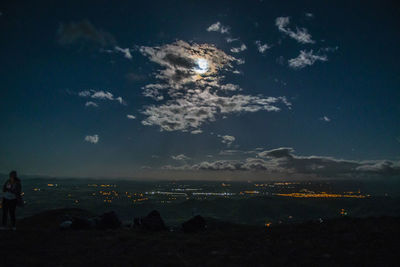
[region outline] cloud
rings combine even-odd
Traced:
[[[367,161],[362,164],[355,169],[358,171],[376,173],[381,173],[392,174],[396,175],[400,174],[400,162],[394,162],[387,160],[384,160],[380,161]]]
[[[89,90],[79,91],[78,96],[87,98],[88,97],[95,99],[104,100],[116,101],[123,105],[125,105],[126,104],[122,97],[113,97],[115,96],[111,93],[107,91],[101,91],[103,90],[98,91],[94,90]]]
[[[61,45],[67,45],[89,43],[101,46],[111,46],[116,43],[115,38],[109,33],[100,29],[97,29],[89,20],[83,20],[78,22],[72,22],[65,24],[61,24],[58,29],[57,35],[58,41]]]
[[[294,153],[294,149],[286,147],[281,147],[283,148],[279,148],[271,150],[263,151],[258,153],[258,156],[263,158],[268,157],[280,158],[289,156],[293,151]]]
[[[290,22],[290,18],[288,17],[277,17],[275,21],[275,25],[278,27],[279,31],[280,31],[286,34],[290,37],[294,39],[298,42],[304,44],[310,43],[309,44],[315,43],[316,42],[312,40],[312,37],[305,28],[300,28],[296,27],[296,32],[295,32],[289,28],[288,27],[288,26]]]
[[[175,167],[171,166],[167,169],[184,170],[234,171],[260,171],[264,173],[278,173],[297,174],[311,175],[316,175],[322,177],[341,177],[344,175],[353,175],[353,176],[370,174],[381,175],[400,175],[400,162],[395,162],[387,160],[360,161],[337,159],[332,157],[314,156],[299,156],[294,154],[294,148],[285,147],[259,152],[256,157],[251,157],[240,160],[227,160],[205,161],[191,165],[186,165]],[[234,154],[237,151],[232,150]]]
[[[223,82],[226,73],[235,73],[234,65],[241,64],[241,60],[229,55],[210,44],[189,43],[182,41],[178,41],[161,46],[151,47],[143,46],[139,49],[141,53],[159,66],[159,69],[154,76],[159,82],[150,84],[142,87],[143,95],[162,103],[145,106],[142,112],[146,117],[141,124],[148,126],[159,126],[161,131],[178,131],[191,132],[199,129],[205,122],[212,122],[231,113],[255,112],[263,110],[268,111],[279,111],[282,105],[289,107],[290,103],[283,96],[277,97],[268,97],[239,94],[235,92],[241,90],[239,86]]]
[[[248,47],[244,44],[240,44],[242,45],[239,47],[234,47],[229,50],[233,53],[239,53],[246,50],[247,48]]]
[[[99,141],[99,137],[96,133],[95,135],[91,135],[93,136],[89,135],[85,136],[84,140],[87,142],[94,144],[97,144]]]
[[[165,84],[149,84],[141,88],[144,90],[143,93],[144,96],[149,97],[157,101],[160,101],[164,99],[163,93],[162,90],[167,89],[169,86]]]
[[[133,119],[132,120],[137,118],[133,115],[129,114],[128,114],[125,116],[129,119]]]
[[[227,43],[230,43],[241,40],[239,38],[235,38],[227,37],[226,40]]]
[[[242,89],[239,86],[239,85],[232,84],[228,83],[229,84],[224,84],[220,86],[220,89],[226,91],[239,91]]]
[[[91,97],[97,99],[103,99],[110,100],[114,100],[113,94],[109,92],[101,91],[96,91],[92,93]]]
[[[235,70],[231,72],[234,74],[244,74],[242,72],[238,70]]]
[[[200,129],[195,130],[191,131],[191,134],[201,134],[203,131]]]
[[[130,50],[129,48],[125,48],[125,49],[118,46],[115,46],[114,48],[117,52],[121,52],[124,56],[124,57],[128,59],[132,59],[132,54],[131,56]]]
[[[180,155],[172,156],[170,157],[173,159],[179,161],[185,161],[190,160],[190,157],[188,157],[183,154],[178,154]]]
[[[256,47],[257,45],[257,49],[260,53],[264,53],[267,50],[271,48],[272,47],[267,44],[262,44],[261,41],[257,40],[256,42],[255,40]]]
[[[294,69],[301,69],[305,67],[313,65],[315,62],[320,61],[325,62],[323,61],[328,61],[328,59],[326,55],[317,55],[313,53],[313,50],[308,51],[308,52],[304,50],[301,50],[299,55],[295,58],[289,59],[288,62],[289,66]]]
[[[238,150],[221,150],[219,153],[219,155],[225,156],[229,156],[236,155],[242,153],[242,151]]]
[[[80,91],[78,94],[78,96],[83,97],[87,97],[91,95],[91,92],[88,90],[84,90],[86,91]]]
[[[85,104],[86,107],[90,107],[90,106],[94,107],[98,107],[98,103],[97,105],[96,103],[91,101],[87,101]]]
[[[225,26],[223,26],[219,21],[209,26],[207,29],[208,32],[213,32],[211,31],[222,33],[220,34],[225,34],[229,33],[229,27]]]
[[[222,135],[218,135],[218,138],[219,136],[222,140],[221,141],[222,143],[227,145],[229,148],[234,141],[235,141],[235,137],[234,136],[226,135],[220,136]]]
[[[280,111],[280,108],[273,104],[278,103],[282,103],[287,105],[287,100],[283,97],[273,97],[263,98],[256,96],[237,95],[230,97],[223,97],[213,94],[208,91],[205,91],[198,95],[193,95],[193,99],[179,99],[174,101],[170,101],[165,104],[158,106],[152,105],[147,107],[142,113],[148,117],[141,123],[146,126],[155,125],[160,126],[161,130],[170,131],[186,131],[199,128],[202,124],[208,121],[215,121],[217,114],[237,113],[248,112],[255,112],[263,110],[268,111]]]
[[[322,120],[326,122],[330,122],[332,120],[326,116],[324,116],[319,119]]]
[[[291,148],[280,148],[262,152],[257,155],[263,158],[269,159],[269,165],[274,167],[276,169],[282,169],[288,172],[303,173],[311,173],[327,175],[347,174],[354,174],[364,172],[384,174],[391,174],[396,173],[400,174],[400,162],[393,162],[385,160],[365,161],[360,161],[337,159],[332,157],[314,156],[298,156],[293,154],[294,150]]]
[[[312,18],[315,16],[311,13],[305,13],[305,16],[308,18]]]

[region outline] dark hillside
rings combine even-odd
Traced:
[[[17,231],[0,231],[0,266],[279,266],[396,266],[399,261],[400,218],[388,217],[356,219],[350,218],[333,219],[322,223],[314,222],[275,225],[265,228],[227,223],[207,218],[208,228],[204,233],[186,234],[180,231],[150,232],[126,228],[115,230],[58,230],[58,224],[66,214],[73,216],[92,216],[89,212],[78,209],[64,209],[46,212],[21,220]]]

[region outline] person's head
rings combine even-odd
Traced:
[[[12,179],[16,179],[17,177],[17,172],[14,170],[9,173],[9,178]]]

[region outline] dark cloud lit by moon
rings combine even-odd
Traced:
[[[241,61],[227,54],[213,45],[209,44],[200,44],[177,41],[177,42],[159,47],[141,47],[139,51],[153,62],[158,64],[160,68],[155,76],[160,83],[145,85],[143,94],[152,98],[157,101],[167,100],[160,103],[150,105],[144,108],[143,114],[147,116],[142,122],[143,125],[155,125],[166,131],[194,131],[200,129],[203,123],[219,119],[224,115],[235,113],[266,111],[279,111],[281,106],[291,106],[284,96],[274,97],[255,96],[239,94],[240,86],[226,83],[224,74],[233,71]]]

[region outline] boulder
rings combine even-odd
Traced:
[[[72,220],[65,220],[67,221],[63,221],[60,225],[61,226],[59,226],[61,230],[65,230],[71,228],[72,222]]]
[[[194,217],[187,221],[182,224],[182,228],[183,232],[188,233],[192,233],[204,231],[206,230],[206,222],[204,218],[202,216],[198,215]]]
[[[92,227],[92,225],[89,219],[81,217],[73,217],[72,220],[72,224],[71,222],[70,228],[76,230],[84,230],[91,229]]]
[[[107,212],[101,215],[95,223],[96,223],[96,227],[99,229],[115,229],[120,227],[122,223],[119,218],[116,212],[112,211],[111,212]]]
[[[160,213],[156,210],[154,210],[151,212],[146,216],[141,219],[141,223],[140,224],[141,228],[151,231],[162,231],[167,230],[167,229],[162,219]]]

